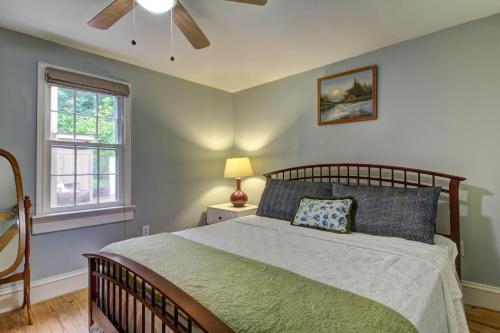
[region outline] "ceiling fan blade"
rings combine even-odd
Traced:
[[[263,6],[267,4],[267,0],[228,0],[226,1],[230,1],[242,3],[256,5]]]
[[[104,30],[110,27],[131,10],[133,9],[134,5],[134,0],[116,0],[103,10],[96,16],[92,20],[88,22],[88,25],[95,28]]]
[[[183,5],[178,0],[177,3],[173,10],[173,18],[174,22],[183,33],[190,42],[195,49],[201,49],[209,46],[210,42],[200,28],[196,23]]]

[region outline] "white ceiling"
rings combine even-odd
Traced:
[[[385,46],[500,12],[500,0],[270,0],[265,7],[238,4],[221,0],[182,0],[184,5],[195,19],[211,41],[211,46],[203,50],[194,50],[179,31],[175,30],[175,63],[170,62],[169,28],[170,24],[169,15],[155,16],[140,8],[137,12],[137,46],[131,46],[131,13],[124,17],[108,31],[101,31],[88,27],[85,23],[112,1],[109,0],[0,0],[0,26],[29,34],[88,51],[224,90],[234,92],[357,55]]]

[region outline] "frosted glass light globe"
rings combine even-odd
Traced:
[[[173,8],[176,2],[176,0],[137,0],[137,1],[142,7],[151,12],[155,14],[162,14],[168,11]]]

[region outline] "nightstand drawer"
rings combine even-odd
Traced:
[[[243,207],[235,207],[228,203],[223,204],[208,206],[207,213],[207,224],[212,224],[244,216],[256,214],[257,206],[253,205],[246,205]]]
[[[228,211],[212,208],[214,209],[208,209],[207,212],[207,224],[211,224],[224,221],[231,219],[237,218],[238,214],[235,212]]]

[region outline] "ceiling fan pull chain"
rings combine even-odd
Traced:
[[[131,43],[134,47],[137,43],[136,42],[136,0],[134,0],[133,7],[133,32],[133,38],[131,42]]]
[[[171,16],[170,33],[170,43],[171,55],[170,59],[172,62],[175,61],[174,53],[173,28],[173,13],[174,9],[173,7],[170,11]]]

